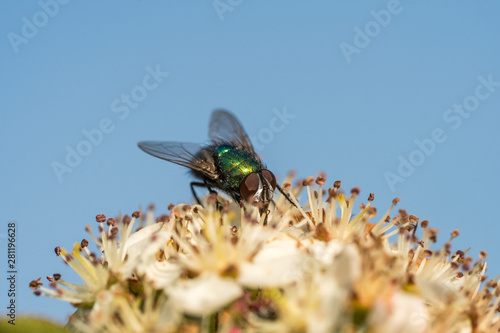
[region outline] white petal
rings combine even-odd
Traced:
[[[146,227],[133,234],[129,239],[125,245],[125,249],[124,253],[127,254],[127,259],[124,265],[119,271],[127,277],[136,269],[141,265],[149,265],[151,262],[156,261],[156,253],[170,238],[170,233],[161,229],[161,223],[157,223],[157,224]]]
[[[145,247],[146,247],[150,244],[152,235],[159,232],[158,231],[162,229],[163,223],[156,223],[143,228],[131,234],[124,246],[124,250],[123,257],[127,254],[134,256],[141,253]]]
[[[352,244],[348,244],[343,246],[342,250],[335,256],[330,267],[328,267],[328,272],[336,277],[336,281],[338,285],[342,288],[346,290],[350,290],[354,281],[358,279],[361,273],[361,259],[358,250],[356,246]]]
[[[462,297],[457,288],[450,281],[446,282],[438,280],[432,281],[418,277],[414,280],[418,286],[423,298],[431,305],[441,306],[445,306],[452,300]],[[463,301],[466,301],[464,297]]]
[[[234,280],[227,278],[222,278],[215,274],[211,273],[205,273],[194,279],[181,282],[179,282],[174,286],[166,290],[174,303],[176,303],[180,310],[188,314],[201,316],[210,314],[215,312],[227,305],[242,295],[243,292],[241,288]]]
[[[376,303],[372,311],[368,320],[370,327],[370,331],[376,332],[393,333],[398,333],[402,332],[409,333],[419,333],[426,332],[429,325],[429,315],[428,310],[422,299],[416,296],[402,292],[397,292],[389,299],[379,299]]]
[[[139,264],[136,269],[139,275],[144,275],[145,277],[151,285],[158,289],[163,289],[168,287],[172,285],[178,278],[182,272],[182,268],[177,264],[166,261],[152,260],[152,261]],[[151,257],[154,259],[154,256]]]
[[[334,240],[327,242],[314,240],[312,244],[307,247],[312,253],[315,258],[325,265],[331,265],[335,257],[342,251],[345,246],[341,241]]]
[[[304,261],[304,255],[298,247],[296,241],[288,237],[283,238],[266,244],[255,257],[252,262],[243,262],[240,266],[240,273],[238,280],[241,284],[251,287],[275,287],[284,285],[301,278],[301,272],[306,269]]]

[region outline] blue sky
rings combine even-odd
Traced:
[[[300,1],[129,1],[98,3],[75,1],[42,0],[38,1],[4,2],[0,5],[1,61],[1,122],[0,209],[2,216],[0,240],[5,248],[8,221],[17,222],[18,314],[40,314],[63,322],[73,309],[66,303],[45,298],[35,298],[27,287],[30,280],[58,272],[72,282],[77,278],[52,252],[56,244],[68,248],[85,237],[84,225],[94,223],[96,214],[130,213],[154,201],[158,213],[165,212],[169,203],[190,202],[189,177],[184,168],[153,158],[136,148],[140,140],[168,140],[206,143],[210,112],[217,108],[229,109],[241,120],[267,165],[281,179],[293,168],[300,178],[326,171],[329,184],[341,179],[345,190],[359,185],[363,202],[371,191],[376,194],[374,205],[384,212],[395,196],[402,200],[398,206],[439,228],[438,245],[444,244],[455,227],[462,233],[454,242],[453,250],[471,248],[470,253],[475,259],[480,249],[489,252],[489,277],[500,275],[500,254],[497,250],[500,227],[493,213],[498,199],[500,157],[500,82],[499,3],[494,1],[473,2],[375,1],[310,2]],[[1,278],[0,308],[7,304],[5,278]],[[0,260],[3,273],[7,271],[5,254]]]

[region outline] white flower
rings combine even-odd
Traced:
[[[339,180],[327,191],[323,191],[324,175],[315,180],[310,176],[293,188],[288,182],[282,185],[290,200],[281,195],[276,197],[270,212],[259,216],[259,210],[250,206],[243,208],[210,195],[203,200],[204,207],[183,204],[169,207],[170,213],[155,220],[152,208],[143,217],[139,212],[115,220],[98,215],[99,237],[91,236],[101,251],[101,257],[88,251],[88,240],[76,245],[71,252],[59,248],[55,251],[82,277],[83,285],[68,283],[58,273],[49,278],[50,288],[43,286],[40,278],[31,282],[30,286],[37,293],[71,302],[78,307],[69,324],[70,329],[79,332],[183,332],[188,331],[235,332],[359,332],[467,332],[482,333],[499,331],[500,280],[484,282],[487,265],[485,252],[475,261],[463,251],[451,252],[451,241],[459,234],[455,229],[440,250],[430,250],[437,241],[438,230],[430,228],[427,223],[401,209],[391,217],[391,212],[400,199],[395,199],[389,209],[372,224],[378,210],[372,206],[373,194],[368,195],[368,204],[355,205],[360,189],[354,188],[349,196],[341,193]],[[300,205],[298,198],[306,193],[305,205]],[[134,223],[140,222],[140,229],[133,231]]]

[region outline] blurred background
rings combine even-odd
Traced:
[[[197,2],[145,0],[97,3],[62,0],[3,2],[0,6],[1,57],[0,186],[2,273],[7,277],[7,222],[17,223],[17,315],[38,314],[64,323],[73,310],[68,303],[36,296],[27,288],[30,280],[60,272],[68,281],[79,282],[78,277],[53,254],[54,246],[70,248],[87,235],[84,230],[86,223],[96,228],[95,215],[127,214],[156,202],[158,214],[166,212],[169,203],[192,203],[187,169],[149,156],[136,148],[139,140],[169,140],[206,143],[210,113],[217,108],[229,109],[240,119],[269,169],[281,180],[292,169],[301,178],[326,172],[329,187],[338,179],[347,193],[354,185],[361,188],[360,202],[365,202],[370,192],[376,193],[374,204],[382,214],[397,196],[402,201],[397,205],[439,229],[438,247],[447,241],[453,228],[462,231],[451,250],[472,248],[468,253],[476,259],[480,250],[488,251],[489,277],[500,274],[500,254],[497,250],[500,225],[488,210],[497,207],[499,182],[500,64],[498,1],[453,3],[401,0],[333,2],[220,0]],[[6,312],[8,285],[4,276],[0,286],[0,313]]]

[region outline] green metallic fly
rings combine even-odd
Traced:
[[[190,183],[192,192],[197,202],[201,203],[194,189],[195,186],[207,188],[212,193],[217,189],[224,191],[238,203],[245,201],[258,206],[261,214],[267,211],[269,204],[273,199],[273,195],[276,188],[293,204],[278,183],[273,173],[266,168],[256,153],[248,136],[240,123],[234,115],[224,110],[217,110],[212,113],[209,128],[209,136],[211,143],[207,145],[180,142],[162,141],[143,141],[138,143],[139,148],[151,155],[189,168],[194,176],[201,181]]]

